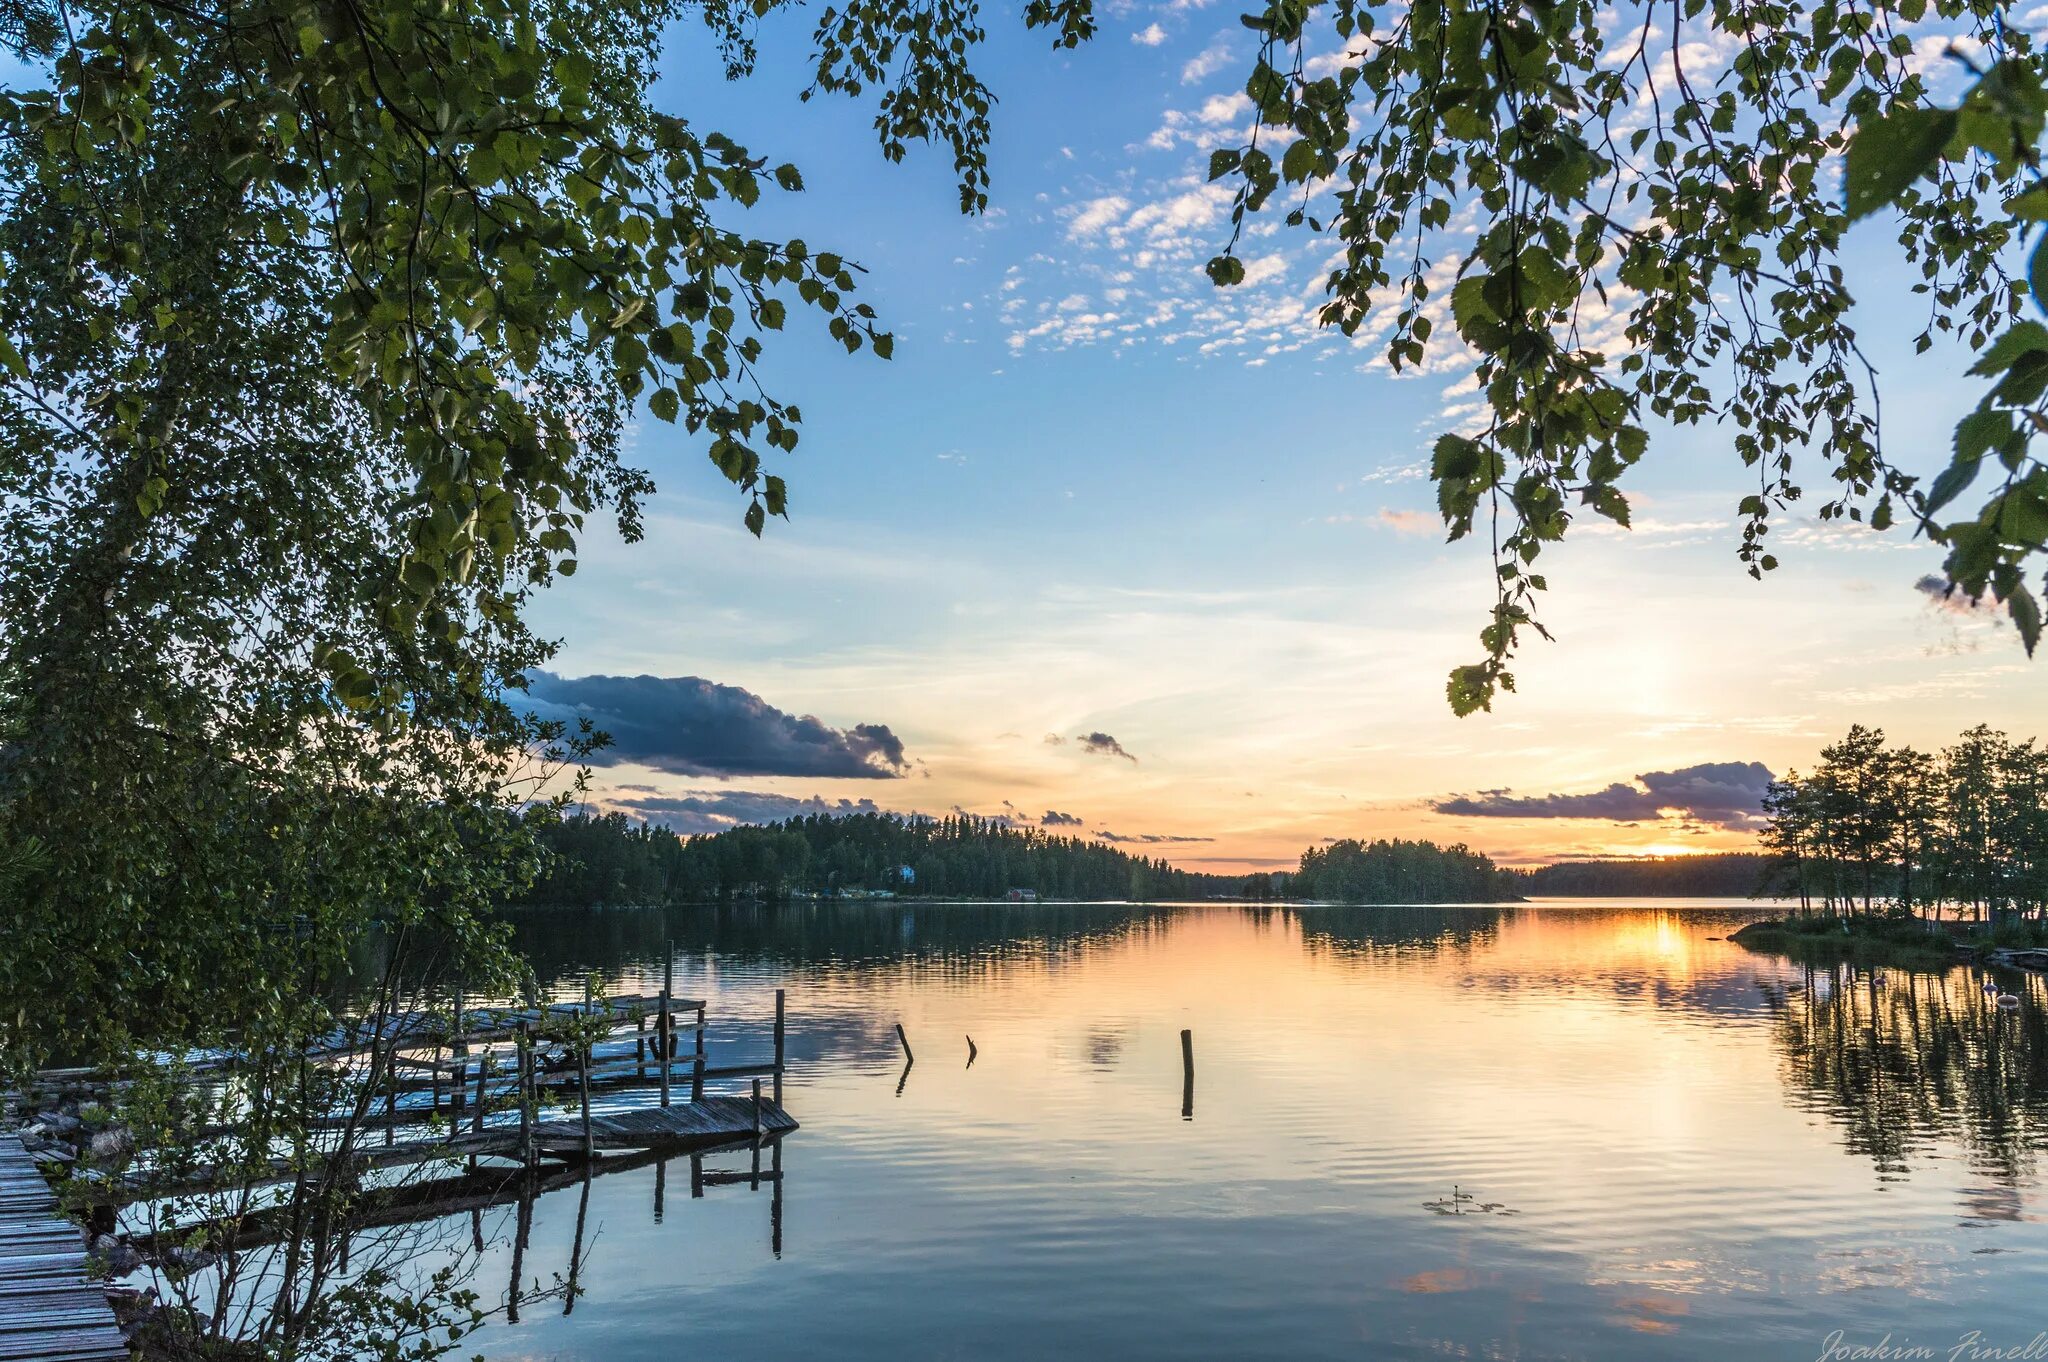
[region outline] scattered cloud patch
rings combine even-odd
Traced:
[[[1131,42],[1148,47],[1157,47],[1167,40],[1167,33],[1156,21],[1146,27],[1131,34]]]
[[[1927,573],[1914,582],[1914,589],[1924,597],[1932,608],[1944,613],[1971,618],[1988,618],[1994,621],[2002,621],[2006,614],[1995,601],[1987,597],[1972,598],[1955,588],[1943,577]]]
[[[892,778],[907,774],[908,764],[901,740],[885,725],[866,723],[838,729],[813,716],[791,715],[744,689],[696,677],[618,676],[595,675],[571,679],[540,670],[530,675],[528,693],[532,709],[542,718],[572,723],[587,719],[612,738],[612,745],[592,755],[593,764],[635,763],[678,774],[704,776],[797,776],[847,778]]]
[[[1220,36],[1200,53],[1184,64],[1181,73],[1181,84],[1196,84],[1223,68],[1231,59],[1231,48],[1228,36]]]
[[[1381,526],[1403,535],[1436,535],[1443,532],[1443,523],[1440,516],[1420,511],[1404,509],[1383,509],[1378,512],[1376,519]]]
[[[1098,830],[1092,836],[1104,842],[1123,844],[1181,844],[1214,842],[1214,837],[1158,834],[1123,835],[1107,830]]]
[[[1081,745],[1082,749],[1092,755],[1114,756],[1136,763],[1138,759],[1124,748],[1116,738],[1103,732],[1098,731],[1078,736],[1074,739]]]
[[[1638,775],[1633,783],[1616,782],[1599,791],[1564,794],[1518,795],[1511,790],[1493,790],[1430,801],[1436,813],[1454,816],[1533,819],[1599,819],[1627,823],[1671,819],[1735,830],[1753,829],[1761,823],[1761,799],[1773,776],[1769,769],[1759,762],[1718,762]]]
[[[1042,826],[1082,826],[1085,822],[1080,816],[1056,810],[1047,810],[1040,821]]]

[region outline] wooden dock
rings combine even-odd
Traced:
[[[86,1256],[80,1228],[62,1215],[46,1180],[15,1135],[0,1136],[0,1362],[126,1362],[130,1355],[100,1284],[86,1280]]]

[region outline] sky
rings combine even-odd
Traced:
[[[1745,478],[1726,427],[1657,428],[1630,490],[1633,530],[1584,519],[1546,558],[1548,644],[1530,638],[1492,712],[1456,719],[1442,689],[1450,667],[1477,660],[1493,570],[1483,544],[1447,544],[1424,468],[1433,439],[1473,415],[1470,375],[1453,355],[1423,374],[1391,375],[1377,352],[1314,325],[1329,242],[1269,223],[1246,242],[1247,285],[1215,291],[1200,267],[1228,237],[1227,203],[1202,183],[1209,149],[1242,126],[1252,38],[1227,6],[1167,0],[1106,10],[1097,40],[1064,54],[996,12],[979,70],[997,94],[990,212],[960,216],[947,158],[925,150],[892,167],[876,151],[868,106],[822,97],[803,103],[808,33],[802,11],[762,22],[756,75],[729,84],[702,29],[674,32],[655,102],[803,171],[804,193],[769,196],[730,225],[839,252],[865,269],[860,291],[898,338],[893,361],[846,355],[796,310],[763,365],[773,392],[803,408],[804,442],[776,467],[791,481],[791,514],[756,541],[740,527],[742,504],[682,430],[642,417],[627,433],[628,452],[659,484],[639,544],[600,528],[581,547],[578,573],[543,595],[533,619],[561,651],[532,694],[542,713],[594,716],[619,740],[593,773],[593,802],[692,833],[814,810],[965,811],[1124,843],[1193,870],[1283,869],[1324,838],[1399,836],[1465,843],[1506,862],[1746,848],[1764,780],[1801,767],[1855,722],[1929,748],[1982,721],[2024,737],[2040,733],[2044,674],[1995,615],[1940,602],[1915,586],[1943,556],[1927,543],[1787,515],[1772,538],[1782,568],[1756,583],[1735,558]],[[1863,332],[1881,374],[1885,450],[1908,470],[1938,471],[1975,386],[1958,351],[1910,352],[1925,315],[1885,222],[1854,228],[1846,252]],[[1721,55],[1691,54],[1709,79]]]

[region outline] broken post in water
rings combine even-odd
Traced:
[[[1194,1087],[1194,1064],[1192,1050],[1191,1030],[1183,1028],[1180,1033],[1184,1075],[1183,1101],[1182,1114],[1184,1120],[1191,1120],[1193,1113]]]

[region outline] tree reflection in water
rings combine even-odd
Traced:
[[[1961,1148],[1972,1171],[2009,1186],[2028,1178],[2048,1137],[2048,993],[2035,977],[1998,971],[1999,988],[2022,999],[2018,1009],[2000,1010],[1981,988],[1989,972],[1967,967],[1933,974],[1841,964],[1805,966],[1803,983],[1764,983],[1789,1094],[1795,1102],[1839,1125],[1848,1148],[1871,1159],[1884,1179],[1902,1178],[1913,1162],[1944,1142]]]

